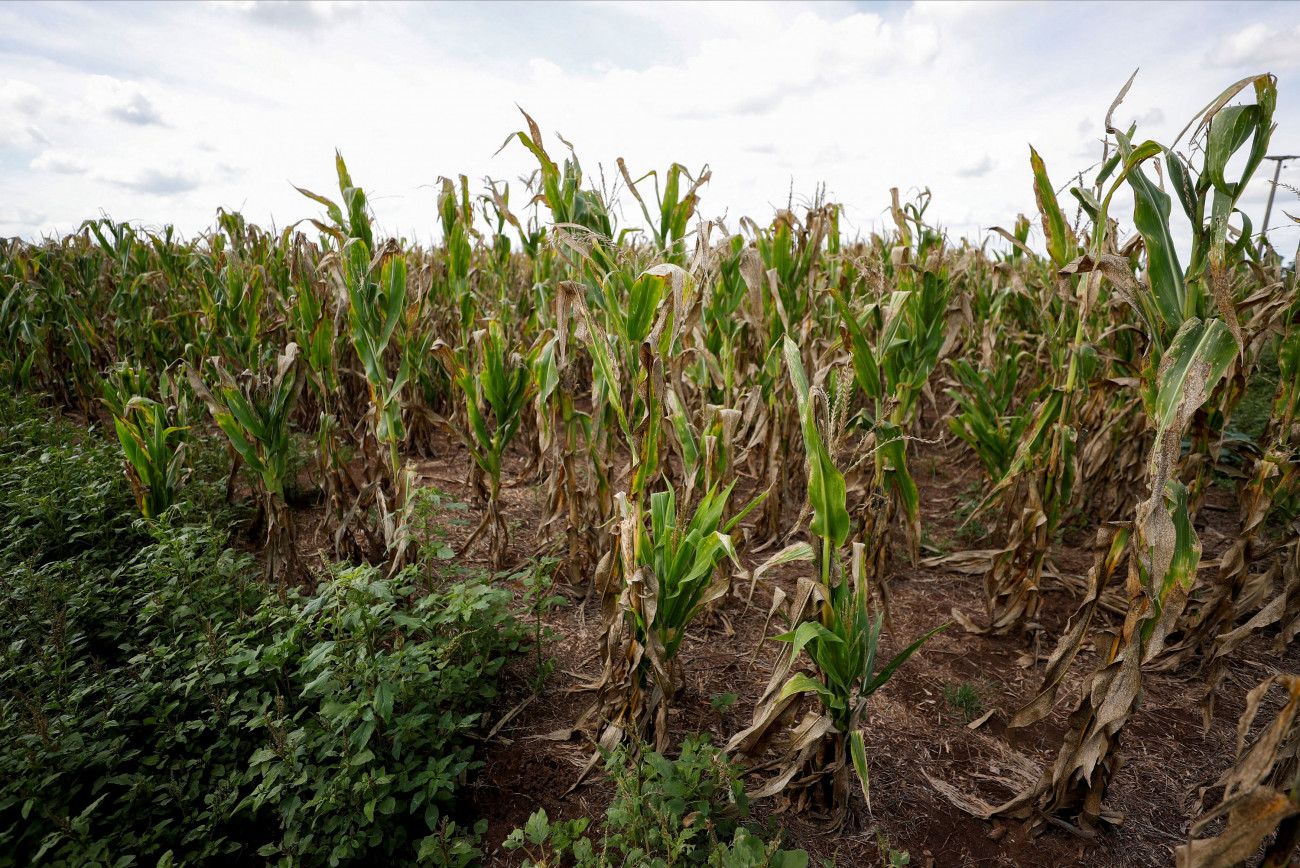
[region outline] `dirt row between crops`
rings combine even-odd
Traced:
[[[913,866],[1173,866],[1172,848],[1185,841],[1198,797],[1232,761],[1245,692],[1277,671],[1300,672],[1300,651],[1276,659],[1267,649],[1271,638],[1254,640],[1239,651],[1221,690],[1211,731],[1203,735],[1198,700],[1201,682],[1195,669],[1147,673],[1142,708],[1121,736],[1122,765],[1107,800],[1124,818],[1090,842],[1059,828],[1031,838],[1019,823],[984,822],[956,808],[931,782],[937,781],[996,805],[1033,782],[1059,746],[1068,714],[1097,658],[1090,644],[1078,655],[1053,716],[1009,737],[1004,723],[1040,686],[1045,659],[1079,600],[1050,578],[1038,630],[1020,638],[968,634],[956,624],[936,637],[872,698],[865,725],[872,800],[870,813],[857,790],[849,832],[829,834],[826,822],[782,810],[779,797],[753,804],[754,817],[785,829],[784,847],[800,847],[839,866],[880,865],[877,831],[896,849],[910,851]],[[478,755],[486,765],[470,779],[463,820],[488,819],[485,854],[488,866],[517,866],[521,857],[501,848],[501,841],[540,807],[554,820],[586,816],[597,826],[613,790],[598,772],[566,796],[592,749],[580,736],[561,742],[546,736],[571,727],[592,696],[574,689],[598,676],[599,600],[561,589],[572,604],[552,610],[543,622],[562,636],[545,649],[557,664],[545,687]],[[747,607],[748,585],[741,581],[717,617],[702,617],[693,625],[679,654],[688,686],[668,718],[674,747],[683,737],[707,731],[718,746],[744,727],[784,645],[761,641],[772,590],[760,586]],[[996,546],[998,540],[962,537],[955,512],[978,475],[978,464],[966,447],[934,426],[932,443],[917,443],[911,465],[921,493],[924,540],[932,553]],[[895,631],[884,639],[883,660],[919,634],[950,619],[954,606],[979,620],[984,610],[979,576],[910,566],[899,551],[890,583]],[[511,555],[516,566],[534,554],[544,501],[541,487],[517,483],[524,462],[514,454],[504,471],[504,512],[511,525]],[[440,439],[432,450],[436,457],[417,460],[421,483],[468,500],[469,458],[460,444]],[[1232,492],[1214,488],[1197,520],[1206,563],[1215,561],[1238,529]],[[1053,554],[1053,565],[1062,576],[1084,577],[1091,563],[1093,528],[1073,527]],[[981,684],[991,716],[976,729],[942,695],[945,685]],[[529,698],[527,661],[520,661],[496,716]],[[322,539],[320,507],[299,511],[299,541],[306,549]],[[765,573],[763,581],[792,594],[803,563]],[[465,523],[449,528],[449,540],[459,549],[479,515],[472,506]],[[774,550],[754,553],[740,543],[741,559],[750,570]],[[467,565],[487,567],[483,545],[462,559]],[[739,694],[729,709],[711,705],[712,695]],[[787,527],[796,520],[800,503],[785,503]]]

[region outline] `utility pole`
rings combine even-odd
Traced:
[[[1256,256],[1262,256],[1266,238],[1275,193],[1277,188],[1282,166],[1285,161],[1296,159],[1300,159],[1300,155],[1281,155],[1277,156],[1268,156],[1264,159],[1275,161],[1275,171],[1267,202],[1263,225],[1261,229],[1261,237]]]

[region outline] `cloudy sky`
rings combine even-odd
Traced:
[[[0,3],[0,235],[33,237],[72,230],[98,214],[196,233],[211,225],[217,208],[240,209],[254,221],[282,226],[320,212],[290,185],[334,192],[332,151],[342,150],[355,180],[369,191],[383,229],[415,239],[434,236],[437,178],[460,174],[510,180],[520,202],[518,177],[534,165],[518,142],[496,152],[528,110],[545,130],[553,157],[565,152],[556,131],[573,143],[590,178],[613,180],[620,155],[636,175],[677,162],[713,170],[700,210],[708,217],[769,219],[772,209],[823,184],[859,230],[884,225],[890,187],[933,191],[929,215],[956,235],[982,237],[992,225],[1010,226],[1018,213],[1036,215],[1027,159],[1031,142],[1041,153],[1058,188],[1096,162],[1105,109],[1134,68],[1142,68],[1116,120],[1139,122],[1139,136],[1167,142],[1223,88],[1246,75],[1269,71],[1280,79],[1273,153],[1300,153],[1300,3],[1052,4],[1003,3],[577,4],[397,4],[214,2],[178,4]],[[1300,235],[1279,210],[1300,214],[1297,197],[1281,190],[1272,219],[1277,247],[1294,251]],[[1243,204],[1258,227],[1272,172],[1259,172]],[[1300,187],[1300,159],[1283,171],[1283,181]]]

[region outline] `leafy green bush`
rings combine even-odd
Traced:
[[[606,766],[616,785],[616,795],[607,811],[600,851],[585,834],[589,821],[582,819],[552,823],[543,809],[533,814],[524,828],[515,830],[504,843],[506,848],[525,850],[525,868],[558,868],[569,864],[578,868],[667,868],[678,865],[706,864],[715,868],[805,868],[809,859],[805,851],[780,851],[777,840],[764,842],[757,827],[741,823],[750,813],[740,778],[741,766],[732,763],[702,735],[685,740],[679,757],[672,761],[655,752],[644,753],[642,761],[629,763],[629,752],[621,746],[610,754]]]
[[[269,594],[252,557],[229,549],[226,529],[189,521],[212,514],[184,501],[151,524],[139,519],[115,443],[56,421],[29,402],[0,398],[0,528],[0,719],[0,867],[195,864],[273,856],[286,865],[362,863],[464,865],[475,858],[477,835],[446,820],[455,790],[475,763],[466,733],[496,694],[495,680],[506,659],[529,639],[508,610],[510,594],[477,578],[417,597],[412,570],[385,581],[370,567],[337,569],[314,594]]]
[[[122,567],[97,569],[75,558],[35,567],[23,562],[6,564],[3,591],[11,616],[0,625],[0,723],[7,735],[0,747],[0,865],[133,865],[132,857],[158,856],[170,848],[198,860],[236,849],[228,828],[247,757],[256,747],[255,735],[243,731],[236,709],[246,685],[227,679],[222,638],[239,627],[242,612],[256,605],[261,592],[247,580],[252,560],[225,550],[223,538],[207,528],[158,529],[155,541]]]
[[[253,787],[240,805],[258,814],[273,816],[281,836],[258,849],[262,856],[280,856],[279,865],[338,863],[380,852],[394,858],[414,843],[431,853],[442,815],[467,771],[476,766],[466,734],[495,695],[494,676],[526,639],[507,610],[509,592],[478,582],[456,584],[409,602],[415,588],[403,583],[419,569],[414,567],[388,582],[372,567],[342,569],[312,597],[291,597],[287,605],[268,598],[244,644],[227,659],[233,672],[266,680],[259,699],[250,706],[250,724],[265,734],[266,743],[251,757]]]
[[[0,492],[0,555],[6,564],[25,561],[41,564],[68,559],[101,565],[114,565],[145,540],[143,533],[132,530],[136,514],[133,494],[122,471],[118,446],[92,432],[80,431],[66,424],[50,424],[49,414],[28,397],[0,396]]]

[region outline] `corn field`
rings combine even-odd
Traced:
[[[550,703],[567,709],[559,730],[528,736],[566,758],[554,798],[600,786],[602,758],[668,750],[683,727],[709,732],[744,769],[747,796],[783,824],[806,824],[834,840],[888,827],[898,773],[883,751],[895,719],[880,708],[923,707],[921,688],[901,690],[947,654],[1019,654],[1028,686],[958,731],[1017,752],[1038,740],[1028,771],[995,779],[924,774],[925,797],[966,819],[986,850],[1016,839],[999,864],[1025,864],[1034,846],[1101,847],[1142,824],[1125,805],[1125,759],[1151,750],[1169,707],[1147,708],[1148,685],[1176,683],[1199,727],[1233,732],[1237,742],[1205,760],[1152,864],[1287,866],[1300,837],[1300,304],[1293,253],[1263,245],[1238,201],[1269,150],[1277,81],[1266,74],[1227,87],[1166,144],[1108,124],[1097,167],[1060,188],[1069,167],[1048,166],[1031,147],[1023,174],[1038,213],[1012,216],[987,239],[954,240],[926,217],[931,194],[890,191],[889,229],[850,238],[839,205],[818,193],[761,219],[705,220],[709,169],[618,166],[616,193],[596,192],[572,147],[526,115],[503,147],[528,151],[537,170],[516,183],[439,179],[437,245],[417,246],[377,234],[375,209],[338,154],[338,191],[301,191],[303,219],[275,235],[223,210],[210,232],[191,239],[98,218],[61,239],[0,241],[0,378],[115,441],[143,523],[158,524],[185,498],[198,438],[222,444],[226,500],[245,509],[241,535],[273,593],[313,587],[335,564],[368,565],[390,578],[450,563],[479,564],[515,593],[523,573],[547,574],[570,605],[561,622],[570,687],[543,687],[480,739],[488,744]],[[735,711],[697,714],[709,636],[748,636],[731,673]],[[428,505],[435,484],[468,504],[450,533],[431,533]],[[938,502],[936,454],[966,491]],[[619,224],[624,209],[645,228]]]

